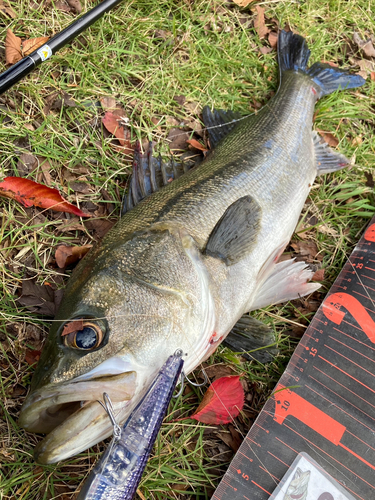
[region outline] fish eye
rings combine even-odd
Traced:
[[[102,343],[104,336],[102,329],[96,324],[86,320],[78,319],[66,323],[61,334],[62,335],[65,346],[87,351],[95,349]]]

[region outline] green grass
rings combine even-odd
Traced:
[[[171,116],[184,123],[199,118],[187,105],[181,106],[174,100],[175,96],[185,95],[186,102],[249,113],[268,100],[278,86],[278,70],[275,51],[264,55],[258,50],[267,43],[259,39],[253,28],[254,13],[248,8],[240,9],[232,3],[214,0],[139,0],[125,1],[0,98],[0,180],[7,175],[20,175],[19,158],[23,152],[49,159],[52,183],[69,200],[84,209],[94,203],[101,219],[118,218],[123,193],[131,168],[128,160],[110,146],[111,139],[102,131],[100,98],[112,96],[123,106],[129,119],[133,138],[157,140],[165,145]],[[1,309],[0,334],[0,499],[71,499],[106,445],[102,444],[58,465],[42,467],[33,462],[32,451],[39,438],[18,428],[17,417],[34,369],[24,360],[28,349],[38,349],[48,330],[49,323],[15,302],[23,279],[34,279],[38,284],[51,283],[63,288],[65,278],[54,264],[54,250],[60,244],[92,244],[96,236],[77,218],[23,207],[10,200],[1,199],[0,284]],[[349,92],[337,92],[321,100],[316,107],[315,128],[331,132],[340,140],[338,149],[355,163],[355,167],[316,179],[299,226],[299,235],[315,241],[323,258],[321,264],[326,270],[321,297],[329,289],[368,221],[375,214],[374,189],[366,185],[365,172],[375,172],[375,82],[368,77],[363,88]],[[141,499],[209,499],[233,454],[219,439],[216,430],[189,420],[173,423],[174,414],[192,414],[202,396],[202,389],[192,389],[172,404],[139,488]],[[312,52],[311,61],[326,60],[357,71],[353,57],[360,58],[351,41],[354,30],[364,38],[375,31],[372,1],[309,0],[299,2],[279,1],[261,2],[271,27],[288,25],[306,37]],[[246,378],[252,399],[246,402],[245,412],[237,421],[238,430],[244,435],[286,366],[296,344],[288,335],[297,324],[306,324],[314,313],[301,313],[296,302],[258,311],[255,316],[276,328],[280,354],[270,365],[246,362],[222,346],[208,362],[227,364]],[[17,14],[15,20],[0,16],[0,45],[4,46],[6,29],[10,27],[18,36],[26,38],[55,34],[71,23],[75,17],[53,8],[30,10],[30,0],[10,1]],[[76,106],[45,113],[45,107],[50,97],[65,92],[75,100]],[[67,180],[68,175],[89,185],[90,193],[76,193]],[[30,179],[44,182],[41,166],[37,164],[27,175]],[[92,1],[81,0],[85,11],[92,7]],[[81,224],[67,231],[63,227],[70,224]],[[0,61],[0,71],[5,69],[3,56]]]

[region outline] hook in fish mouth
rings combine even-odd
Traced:
[[[97,402],[102,396],[103,392],[110,394],[117,417],[121,419],[126,414],[128,407],[136,392],[137,386],[137,375],[135,371],[112,375],[102,376],[85,380],[72,381],[50,387],[43,387],[30,394],[26,400],[20,414],[19,425],[27,431],[46,434],[45,438],[36,447],[34,456],[37,461],[44,464],[53,463],[69,457],[93,445],[110,435],[112,431],[112,426],[107,416]]]

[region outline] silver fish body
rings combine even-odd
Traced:
[[[279,40],[280,86],[278,92],[260,112],[231,124],[219,124],[230,129],[201,164],[140,203],[124,216],[100,244],[89,253],[78,266],[68,284],[63,302],[50,333],[20,417],[20,425],[32,432],[49,432],[34,454],[41,463],[51,463],[68,457],[110,435],[112,427],[95,402],[105,392],[109,393],[120,421],[124,421],[142,397],[169,354],[179,348],[186,352],[185,369],[187,374],[212,353],[244,313],[274,303],[289,300],[316,290],[320,285],[305,283],[312,276],[303,263],[285,262],[277,264],[278,258],[290,239],[316,174],[338,170],[348,163],[344,157],[330,150],[312,131],[313,109],[318,98],[337,89],[362,85],[362,78],[325,65],[316,64],[306,69],[309,52],[302,37],[282,32]]]

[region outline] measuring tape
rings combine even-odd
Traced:
[[[375,217],[354,250],[302,338],[277,386],[241,445],[213,496],[213,500],[267,500],[300,452],[305,452],[357,500],[375,500]]]

